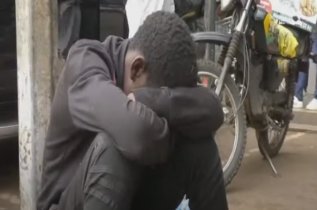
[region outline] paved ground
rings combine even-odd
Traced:
[[[253,143],[254,135],[249,135],[248,147],[245,159],[238,175],[228,189],[228,196],[231,209],[236,210],[282,210],[317,210],[317,167],[316,163],[317,159],[317,134],[301,133],[290,132],[283,147],[280,155],[273,160],[280,174],[280,177],[274,177],[266,161],[264,161]]]
[[[228,197],[230,205],[230,209],[235,210],[316,210],[317,206],[317,134],[310,133],[292,132],[289,133],[285,144],[279,156],[274,161],[277,168],[280,173],[280,177],[274,177],[266,161],[263,160],[256,147],[254,134],[249,131],[247,153],[238,175],[228,189]],[[18,193],[17,158],[16,141],[12,140],[9,142],[0,142],[0,210],[18,210],[18,202],[19,204]]]

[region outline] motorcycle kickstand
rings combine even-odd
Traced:
[[[271,168],[273,172],[276,177],[280,175],[279,174],[274,165],[272,160],[264,146],[263,147],[262,142],[260,145],[263,152],[266,160],[268,161]]]

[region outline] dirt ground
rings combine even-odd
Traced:
[[[232,183],[228,188],[228,198],[231,210],[317,210],[317,134],[296,132],[289,132],[285,143],[279,156],[273,160],[276,167],[281,176],[275,178],[267,162],[263,160],[257,148],[254,133],[249,131],[248,142],[245,158],[238,174]],[[19,210],[18,185],[18,181],[17,144],[16,140],[9,140],[4,142],[0,142],[0,210]]]
[[[237,176],[228,188],[228,197],[230,205],[230,209],[235,210],[317,210],[317,134],[301,133],[297,133],[289,132],[285,143],[279,156],[273,159],[275,165],[279,173],[279,177],[274,177],[272,172],[267,162],[263,160],[259,152],[256,148],[254,135],[249,135],[247,151],[241,168]]]

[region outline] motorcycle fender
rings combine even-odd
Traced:
[[[250,75],[250,80],[249,87],[248,96],[246,100],[246,110],[248,117],[250,125],[255,128],[263,122],[264,114],[264,112],[263,107],[265,98],[264,96],[264,92],[260,87],[261,82],[263,74],[263,64],[251,64],[251,67],[252,71]]]
[[[195,42],[202,43],[207,43],[221,45],[229,45],[231,39],[231,35],[218,32],[195,32],[197,33],[192,33],[192,37]]]

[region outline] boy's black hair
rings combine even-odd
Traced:
[[[130,49],[134,50],[138,50],[145,56],[146,68],[149,72],[148,85],[152,86],[183,87],[191,87],[197,85],[197,75],[196,58],[194,44],[188,28],[185,22],[175,14],[166,12],[159,11],[149,15],[131,40],[130,45]]]

